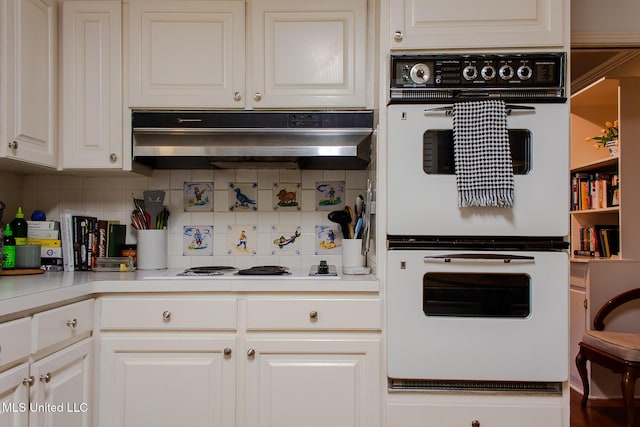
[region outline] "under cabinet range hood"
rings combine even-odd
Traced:
[[[134,110],[132,114],[132,139],[133,161],[157,169],[297,168],[302,169],[366,169],[370,162],[373,127],[373,110],[347,111],[194,111],[168,111]]]

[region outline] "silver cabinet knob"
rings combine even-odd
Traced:
[[[46,374],[40,375],[39,380],[45,383],[49,383],[51,379],[51,375],[48,371]]]
[[[397,29],[394,33],[394,40],[399,41],[401,41],[403,39],[403,35],[402,31],[398,30]]]
[[[78,323],[77,319],[73,318],[75,319],[69,320],[66,323],[66,325],[72,329],[75,329],[77,327]]]
[[[35,380],[34,376],[29,376],[31,377],[23,378],[22,383],[23,385],[27,386],[31,387],[30,386],[34,385],[35,381]]]
[[[165,321],[170,321],[172,315],[170,311],[164,311],[162,314],[162,319]]]
[[[17,141],[12,141],[8,143],[8,147],[13,150],[17,149],[18,148],[18,144]]]
[[[309,314],[309,316],[310,320],[314,321],[318,319],[318,312],[314,310],[312,310]]]
[[[261,101],[262,97],[262,94],[260,92],[256,92],[254,95],[254,100],[257,101]]]
[[[110,153],[109,157],[109,161],[112,163],[116,163],[118,159],[118,158],[117,154],[113,153]]]
[[[241,101],[242,99],[241,93],[239,91],[235,91],[233,97],[234,101]]]
[[[253,358],[255,355],[255,351],[254,349],[250,349],[247,351],[247,355],[249,358]]]
[[[232,349],[228,347],[227,347],[225,348],[224,348],[223,352],[224,356],[229,357],[230,357],[232,353]]]

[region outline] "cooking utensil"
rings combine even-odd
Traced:
[[[347,213],[349,216],[350,220],[348,224],[347,225],[349,236],[348,238],[351,239],[355,238],[355,227],[357,220],[353,208],[347,205],[344,209]]]
[[[370,238],[371,228],[370,224],[371,218],[372,198],[373,196],[372,184],[370,179],[368,179],[367,184],[366,199],[363,210],[362,251],[362,255],[365,256],[368,254],[370,247]]]
[[[356,217],[357,218],[361,218],[363,214],[364,210],[364,205],[365,203],[363,195],[358,195],[355,202],[354,206],[354,210]]]
[[[152,223],[153,227],[157,227],[157,219],[159,214],[163,211],[164,207],[163,205],[165,196],[165,191],[159,190],[144,190],[143,193],[145,210],[149,213]]]
[[[329,220],[340,225],[342,233],[344,238],[349,238],[349,230],[348,226],[351,222],[351,218],[348,212],[344,210],[340,210],[336,211],[331,211],[328,215]]]
[[[155,227],[156,225],[156,229],[163,229],[167,226],[168,222],[169,212],[167,208],[163,207],[162,211],[157,215],[156,222]]]
[[[148,214],[142,212],[136,209],[132,211],[131,217],[132,225],[135,229],[141,230],[149,228],[149,224],[148,220],[149,218]]]

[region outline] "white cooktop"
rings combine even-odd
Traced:
[[[175,268],[163,270],[157,270],[157,273],[149,271],[143,279],[160,280],[249,280],[276,280],[307,279],[314,280],[341,279],[341,275],[332,276],[328,275],[316,276],[309,276],[310,267],[300,267],[298,268],[290,268],[289,271],[292,274],[278,275],[240,275],[235,272],[230,272],[218,275],[206,276],[184,276],[178,274],[183,272],[186,268]]]

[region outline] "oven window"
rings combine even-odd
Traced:
[[[426,174],[455,174],[453,136],[453,129],[443,130],[434,129],[426,131],[423,136],[423,168]],[[531,131],[522,129],[508,129],[509,138],[514,174],[517,175],[524,175],[529,173],[532,168],[532,162]]]
[[[423,278],[423,311],[428,316],[471,317],[496,318],[525,318],[529,316],[531,304],[531,278],[527,274],[517,273],[500,274],[496,273],[426,273]]]

